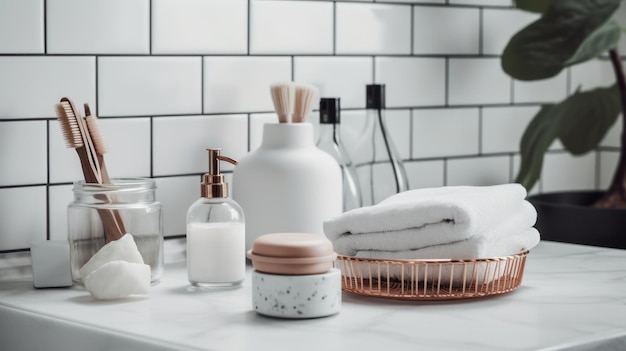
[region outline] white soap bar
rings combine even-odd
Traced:
[[[94,254],[84,266],[80,268],[79,273],[81,280],[85,281],[85,277],[103,265],[111,261],[120,260],[132,263],[144,263],[143,259],[131,234],[127,233],[119,239],[108,243],[101,248],[96,254]]]
[[[117,260],[106,263],[95,270],[84,278],[84,283],[85,287],[94,298],[99,300],[120,299],[132,294],[148,294],[150,287],[150,266],[142,263],[131,263],[121,260]]]
[[[30,250],[31,254],[34,286],[37,288],[56,287],[66,287],[72,285],[70,266],[70,258],[69,245],[66,240],[47,240],[43,241],[32,241]]]

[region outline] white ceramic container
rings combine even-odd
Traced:
[[[243,209],[246,215],[246,250],[250,249],[254,240],[263,234],[281,232],[299,232],[323,234],[323,222],[327,219],[342,214],[342,178],[339,166],[331,156],[317,148],[314,143],[313,128],[310,123],[264,124],[263,139],[261,146],[241,159],[233,174],[233,198]]]

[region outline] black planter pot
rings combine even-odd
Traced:
[[[543,240],[625,249],[626,249],[626,209],[602,209],[591,207],[592,203],[603,194],[599,191],[571,191],[567,192],[549,193],[531,196],[527,199],[537,208],[538,216],[536,227],[539,231]]]

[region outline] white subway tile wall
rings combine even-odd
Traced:
[[[568,153],[556,153],[552,154],[547,154],[544,159],[544,163],[541,176],[542,180],[543,191],[559,191],[576,189],[578,190],[593,189],[596,185],[596,169],[595,165],[597,161],[596,153],[590,153],[583,156],[573,156]]]
[[[440,158],[444,157],[477,155],[479,152],[479,139],[480,135],[479,108],[448,108],[446,109],[426,109],[414,110],[413,117],[413,133],[412,156],[415,158]]]
[[[332,54],[333,48],[333,4],[329,2],[309,1],[294,2],[274,1],[252,1],[250,12],[250,54]]]
[[[146,56],[123,57],[116,56],[98,58],[98,114],[103,117],[112,116],[191,114],[197,114],[202,113],[202,59],[198,57]]]
[[[150,9],[150,0],[137,0],[133,1],[119,0],[46,0],[46,31],[47,53],[52,54],[148,54],[150,49],[149,37]]]
[[[539,17],[537,14],[518,10],[513,8],[506,9],[492,8],[485,8],[482,13],[483,18],[482,25],[482,53],[490,55],[501,55],[511,37],[521,29]]]
[[[452,58],[449,62],[448,89],[448,97],[450,105],[502,104],[511,103],[511,87],[512,79],[502,71],[499,58]]]
[[[385,84],[387,97],[386,102],[387,107],[402,107],[443,105],[445,102],[445,60],[436,58],[404,57],[375,57],[375,82],[381,84]]]
[[[0,188],[0,223],[2,223],[2,235],[0,235],[0,247],[4,250],[15,250],[30,247],[30,242],[34,240],[45,240],[47,235],[46,222],[46,210],[47,206],[46,201],[46,186],[30,186],[24,187]]]
[[[44,53],[44,5],[42,0],[5,0],[0,2],[0,53],[18,53],[22,54],[31,53]],[[16,38],[16,33],[20,33],[19,38]]]
[[[370,84],[373,79],[373,57],[328,57],[294,57],[294,80],[308,82],[318,87],[321,96],[330,97],[341,97],[341,108],[362,108],[365,104],[365,85]]]
[[[178,176],[176,177],[156,178],[157,194],[162,203],[163,223],[163,229],[164,233],[185,233],[186,229],[186,212],[189,207],[199,196],[201,176]]]
[[[482,109],[481,153],[506,153],[517,152],[519,149],[520,141],[524,130],[534,115],[539,111],[539,107],[535,106],[517,106],[513,107],[487,107]]]
[[[261,145],[263,124],[277,120],[269,93],[270,83],[295,80],[318,85],[322,96],[342,98],[342,137],[351,154],[365,118],[365,84],[385,83],[387,95],[386,119],[391,135],[405,163],[410,189],[454,185],[487,185],[514,181],[519,165],[519,138],[542,103],[558,101],[582,85],[585,89],[612,84],[613,73],[606,59],[573,67],[551,79],[539,82],[516,82],[502,72],[499,56],[511,35],[538,17],[513,8],[513,0],[380,0],[376,1],[236,0],[2,0],[0,4],[0,252],[27,251],[32,239],[62,239],[67,236],[66,206],[72,199],[72,182],[83,177],[75,151],[66,148],[53,106],[63,96],[70,97],[78,104],[88,103],[100,118],[100,125],[109,150],[105,157],[113,177],[155,177],[158,199],[163,205],[164,234],[168,239],[185,236],[185,211],[199,195],[199,183],[207,165],[206,147],[223,147],[223,154],[239,158]],[[618,156],[620,122],[606,136],[599,151],[580,157],[571,157],[558,142],[550,148],[540,182],[530,192],[606,187]],[[394,192],[388,173],[382,156],[375,165],[359,167],[366,204],[377,202]],[[317,131],[318,116],[315,112],[310,118]],[[227,179],[231,178],[232,167],[226,167]]]
[[[445,185],[444,177],[445,173],[445,161],[441,160],[434,160],[430,161],[416,161],[405,164],[405,168],[407,173],[409,188],[414,189],[434,187],[440,187]]]
[[[480,10],[477,8],[448,8],[447,7],[413,7],[413,54],[478,54],[480,49],[479,45],[480,39]],[[455,30],[450,30],[451,25]],[[438,35],[432,35],[435,31]],[[463,32],[463,36],[458,34]]]
[[[368,54],[372,55],[391,54],[411,54],[411,7],[406,5],[371,4],[347,3],[337,2],[335,6],[335,46],[336,54]]]
[[[237,159],[246,154],[247,150],[247,115],[213,115],[209,116],[183,116],[160,118],[156,118],[153,122],[153,176],[175,175],[180,173],[189,174],[206,172],[208,168],[208,156],[207,147],[219,147],[223,149],[223,154]],[[225,164],[221,168],[226,171],[232,170],[233,165]],[[210,145],[206,145],[210,141]]]
[[[446,181],[446,185],[467,185],[482,186],[506,183],[512,181],[512,175],[510,169],[511,158],[508,156],[486,156],[478,158],[472,158],[450,159],[447,164]]]
[[[54,104],[59,101],[59,96],[70,96],[76,101],[84,102],[94,106],[96,98],[96,76],[95,57],[83,56],[19,56],[9,55],[0,57],[0,120],[7,119],[49,118],[54,116]]]
[[[47,183],[47,157],[46,153],[47,145],[47,121],[16,121],[14,122],[2,122],[0,130],[0,169],[0,185],[16,185],[39,184]]]
[[[229,1],[217,0],[152,0],[152,54],[247,54],[247,46],[248,20],[247,16],[248,0],[233,0]]]
[[[273,107],[272,100],[268,98],[270,84],[277,82],[287,81],[291,80],[292,72],[292,58],[287,56],[246,56],[234,57],[221,56],[204,58],[203,89],[204,113],[244,112],[255,111],[271,111]]]

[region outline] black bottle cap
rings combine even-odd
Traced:
[[[321,98],[319,104],[319,112],[320,120],[319,120],[321,124],[340,124],[340,98]]]
[[[366,108],[380,109],[385,108],[385,84],[370,84],[366,86]]]

